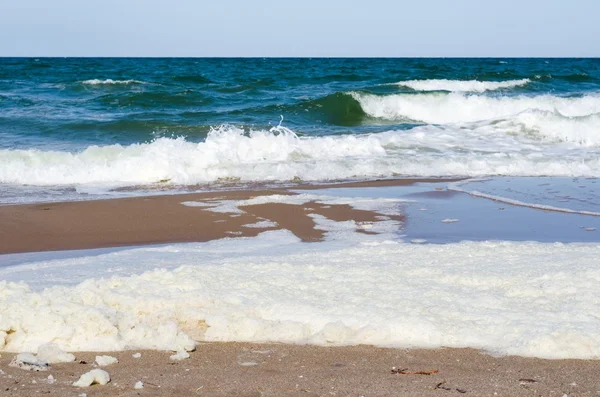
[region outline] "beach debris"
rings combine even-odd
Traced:
[[[4,375],[5,373],[1,368],[0,371],[0,375]]]
[[[459,219],[452,219],[449,218],[441,220],[442,223],[454,223],[459,221]]]
[[[83,360],[81,360],[80,359],[79,364],[88,364],[87,361]]]
[[[251,367],[249,366],[255,366],[260,365],[256,362],[251,361],[248,361],[244,362],[239,362],[237,363],[241,366]]]
[[[139,353],[135,353],[131,356],[136,359],[137,359],[141,358],[142,354],[138,352]]]
[[[528,378],[523,378],[519,379],[519,382],[522,383],[533,383],[538,382],[534,379]]]
[[[47,383],[50,384],[54,384],[56,381],[56,379],[51,375],[50,374],[47,378]]]
[[[94,384],[105,385],[110,382],[110,375],[106,371],[99,369],[94,369],[82,375],[81,376],[78,381],[75,382],[71,385],[78,387],[88,387]]]
[[[435,370],[415,371],[408,371],[408,368],[401,369],[395,368],[397,367],[392,367],[391,373],[393,374],[412,375],[430,375],[435,374],[439,372],[439,370]]]
[[[462,394],[467,393],[467,390],[458,388],[454,388],[445,386],[446,382],[440,382],[435,386],[434,390],[440,389],[443,390],[452,391],[456,391]]]
[[[101,355],[103,356],[96,356],[95,361],[95,363],[99,366],[106,366],[118,363],[119,362],[117,358],[111,356],[105,355]]]
[[[143,389],[144,387],[144,383],[141,381],[137,381],[134,386],[134,389],[139,390],[139,389]]]
[[[50,366],[48,362],[39,359],[34,355],[30,353],[21,353],[16,355],[9,364],[9,366],[19,368],[25,370],[38,372],[41,371],[47,371]]]
[[[57,344],[53,343],[46,343],[38,347],[38,352],[37,356],[38,360],[44,361],[51,364],[56,363],[61,363],[72,362],[76,359],[74,355],[66,352],[61,349]]]
[[[183,350],[182,350],[180,351],[179,351],[175,354],[170,356],[169,358],[172,360],[178,361],[189,358],[190,357],[189,353]]]

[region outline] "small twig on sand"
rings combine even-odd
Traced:
[[[467,391],[463,389],[446,387],[447,386],[442,386],[447,382],[439,382],[434,389],[440,389],[450,391],[454,390],[462,394],[467,393]]]
[[[396,369],[394,366],[391,371],[392,374],[413,375],[430,375],[435,374],[439,372],[438,370],[418,371],[408,371],[407,368],[401,369]]]

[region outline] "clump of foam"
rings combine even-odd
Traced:
[[[34,355],[30,353],[20,353],[13,358],[9,364],[9,366],[19,368],[25,370],[38,372],[43,371],[48,371],[49,363],[45,361],[40,359]]]
[[[88,387],[94,384],[105,385],[109,383],[111,379],[109,373],[103,370],[99,369],[94,369],[82,375],[77,381],[73,383],[73,386],[80,387]]]
[[[75,356],[62,350],[57,344],[53,343],[47,343],[38,347],[38,353],[37,355],[38,359],[46,362],[51,364],[54,363],[58,363],[71,362],[75,361]]]
[[[176,361],[180,361],[189,358],[190,356],[188,352],[182,350],[180,351],[179,351],[175,354],[174,354],[169,357],[170,359]]]
[[[100,356],[96,356],[95,359],[95,363],[99,366],[106,366],[115,364],[119,362],[117,358],[110,356],[106,355],[102,355]]]

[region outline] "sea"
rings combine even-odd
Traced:
[[[600,359],[600,83],[600,59],[487,58],[483,59],[155,58],[0,58],[0,205],[83,200],[278,186],[287,186],[296,196],[266,195],[261,202],[342,204],[379,213],[383,222],[371,225],[334,221],[313,214],[313,220],[326,236],[323,242],[303,243],[287,230],[266,231],[255,237],[230,237],[210,242],[0,255],[0,351],[35,352],[47,342],[69,351],[148,349],[192,351],[196,343],[241,341],[313,344],[332,346],[364,344],[386,347],[475,348],[491,354],[560,359]],[[210,207],[182,199],[182,205],[203,207],[196,210],[241,212],[247,202],[224,199]],[[421,178],[409,186],[350,186],[337,183],[410,178]],[[404,221],[393,221],[385,215],[404,215]]]
[[[213,188],[221,184],[313,182],[405,177],[504,176],[600,177],[600,59],[222,59],[0,58],[0,203],[77,199],[128,192]]]

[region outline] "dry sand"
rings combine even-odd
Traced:
[[[385,349],[368,346],[342,347],[326,347],[268,344],[226,343],[201,343],[188,360],[170,361],[171,352],[143,351],[140,359],[132,358],[133,351],[105,353],[119,358],[120,363],[104,368],[111,374],[112,382],[107,385],[80,389],[71,385],[80,375],[92,369],[95,353],[76,353],[76,363],[53,364],[48,372],[31,372],[7,366],[14,354],[2,353],[0,364],[0,396],[21,396],[53,395],[60,396],[154,396],[446,396],[458,395],[487,396],[600,396],[600,360],[546,360],[515,357],[494,357],[472,349]],[[257,191],[235,191],[95,201],[9,206],[0,207],[0,253],[104,247],[207,240],[238,235],[251,236],[268,229],[248,228],[242,225],[268,219],[291,231],[304,241],[319,241],[323,236],[307,213],[316,213],[338,221],[349,220],[377,222],[377,213],[355,210],[348,206],[328,206],[312,203],[302,206],[283,204],[266,204],[243,207],[245,213],[239,216],[210,212],[198,207],[185,207],[183,201],[208,201],[218,199],[241,199],[270,194],[293,194],[283,188]],[[347,187],[409,184],[417,180],[335,185]],[[392,373],[392,367],[409,371],[439,371],[430,375]],[[133,389],[137,380],[146,383],[142,390]],[[52,375],[57,381],[49,385],[47,376]]]
[[[198,346],[188,360],[172,361],[168,352],[142,351],[141,359],[132,358],[134,351],[105,353],[119,358],[119,363],[102,368],[111,374],[112,381],[106,386],[95,385],[82,389],[71,385],[80,375],[92,369],[95,353],[76,353],[77,362],[51,365],[48,372],[31,372],[7,366],[12,354],[4,354],[0,360],[0,368],[6,373],[0,376],[0,396],[35,396],[39,395],[76,396],[86,392],[88,396],[350,396],[526,396],[595,396],[600,394],[600,361],[568,360],[545,360],[515,357],[494,358],[471,349],[406,350],[377,348],[368,346],[332,347],[236,343],[205,343]],[[393,374],[392,367],[409,371],[439,371],[431,375]],[[138,380],[144,382],[144,388],[136,391],[133,387]],[[55,384],[48,384],[48,374],[56,379]]]

